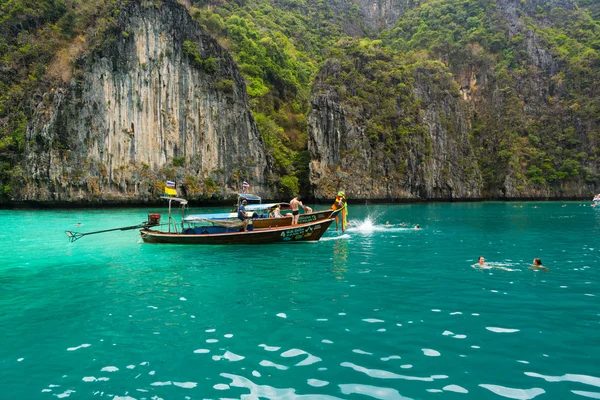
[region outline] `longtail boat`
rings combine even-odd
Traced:
[[[136,225],[84,233],[65,231],[70,241],[75,242],[83,236],[114,231],[141,229],[140,233],[144,242],[149,243],[182,244],[200,244],[204,245],[219,244],[252,244],[279,243],[306,241],[318,241],[336,218],[340,210],[327,210],[308,213],[300,215],[298,224],[291,226],[292,216],[285,216],[278,218],[262,218],[251,222],[259,221],[258,225],[250,222],[245,230],[240,230],[238,226],[225,224],[225,219],[211,225],[197,225],[194,220],[186,220],[185,211],[188,204],[187,200],[175,197],[163,196],[169,203],[168,224],[161,224],[161,215],[154,213],[148,215],[148,220]],[[172,202],[180,203],[181,211],[181,222],[177,222],[172,214]],[[166,231],[151,229],[165,225],[169,226]]]
[[[204,245],[239,244],[261,244],[282,242],[315,241],[319,240],[334,220],[332,218],[321,221],[291,226],[277,227],[244,231],[232,231],[227,228],[221,227],[206,227],[197,234],[195,229],[191,228],[182,232],[165,232],[148,229],[143,229],[140,231],[143,241],[147,243],[180,244],[200,244]]]
[[[169,231],[159,231],[146,227],[140,231],[143,241],[147,243],[180,244],[201,244],[205,245],[216,244],[259,244],[283,242],[318,241],[334,220],[332,216],[333,211],[329,210],[320,213],[330,217],[317,221],[317,215],[304,214],[311,221],[295,225],[279,226],[274,226],[263,228],[257,228],[251,223],[246,231],[240,231],[238,227],[225,225],[201,226],[191,226],[190,221],[185,218],[182,210],[182,218],[181,227],[175,222],[171,215],[171,201],[179,202],[184,210],[188,202],[183,199],[166,197],[169,202]],[[278,218],[282,221],[287,218]],[[310,214],[320,214],[316,212]]]

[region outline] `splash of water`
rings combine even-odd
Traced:
[[[363,234],[370,234],[374,232],[397,232],[401,231],[410,230],[410,227],[399,227],[394,225],[380,224],[377,223],[377,216],[369,215],[363,220],[350,220],[348,223],[349,227],[348,227],[347,231],[351,232],[355,232]]]
[[[376,230],[376,226],[371,218],[371,216],[367,216],[366,220],[360,221],[350,221],[351,229],[363,233],[371,233]]]

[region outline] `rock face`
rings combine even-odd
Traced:
[[[253,191],[269,197],[270,193],[265,177],[272,169],[262,139],[248,107],[244,81],[230,55],[223,49],[192,20],[186,8],[173,0],[165,0],[160,7],[148,6],[135,2],[122,12],[114,31],[114,40],[82,61],[81,79],[46,95],[33,123],[28,127],[28,146],[23,166],[25,180],[14,199],[48,202],[136,202],[155,201],[161,193],[165,179],[178,181],[178,194],[193,198],[226,197],[240,189],[242,179],[251,182]],[[226,191],[217,192],[219,186]]]
[[[398,20],[403,13],[408,9],[413,7],[421,1],[419,0],[358,0],[357,3],[363,16],[365,24],[371,28],[377,30],[385,28],[391,28]]]
[[[361,200],[448,199],[586,198],[597,192],[600,172],[598,121],[593,112],[578,112],[581,102],[590,105],[597,99],[597,86],[583,94],[578,87],[588,82],[558,54],[531,24],[550,26],[565,12],[576,9],[573,0],[499,0],[490,3],[497,34],[512,40],[505,46],[521,58],[520,67],[501,65],[497,50],[490,51],[478,43],[472,43],[457,51],[458,56],[447,57],[444,51],[428,50],[427,61],[414,63],[424,65],[431,61],[443,64],[438,75],[427,68],[417,68],[412,75],[403,77],[403,83],[411,87],[412,98],[397,98],[395,115],[388,110],[368,109],[364,104],[377,96],[364,95],[373,86],[373,71],[378,62],[387,62],[387,72],[404,68],[397,60],[390,62],[379,56],[366,60],[371,49],[364,43],[364,50],[351,49],[341,57],[348,66],[341,70],[337,61],[329,60],[317,76],[313,90],[312,111],[308,118],[311,180],[316,198],[329,198],[339,189],[345,189],[348,197]],[[369,120],[385,121],[391,115],[395,122],[390,126],[378,125],[393,134],[398,122],[410,118],[412,126],[424,128],[425,135],[412,130],[400,145],[390,149],[385,137],[377,142],[369,131]],[[407,11],[408,1],[395,6],[390,2],[360,1],[362,12],[367,8],[383,12],[388,5],[401,17]],[[452,85],[433,76],[448,76],[458,88],[458,97]],[[418,117],[408,111],[411,102],[418,110]],[[590,62],[589,70],[594,70],[596,64]],[[361,65],[371,65],[358,73]],[[345,81],[338,76],[352,77]]]
[[[482,182],[469,141],[468,110],[459,98],[448,93],[440,94],[439,85],[427,69],[415,70],[416,85],[413,91],[414,98],[422,105],[419,124],[423,133],[410,136],[392,152],[383,141],[372,143],[360,121],[365,110],[349,110],[340,97],[337,89],[326,82],[342,74],[338,63],[330,62],[320,73],[315,86],[317,92],[312,101],[312,111],[308,117],[311,182],[315,188],[314,196],[319,199],[331,199],[339,189],[345,190],[346,196],[351,199],[387,201],[405,199],[472,199],[481,197]],[[397,115],[407,114],[402,102],[398,101]]]

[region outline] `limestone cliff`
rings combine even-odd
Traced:
[[[399,95],[384,99],[381,104],[369,109],[370,101],[356,106],[345,92],[353,90],[352,85],[344,84],[342,76],[346,76],[342,63],[331,59],[320,72],[315,85],[315,95],[312,101],[312,111],[309,116],[309,148],[311,156],[311,182],[315,188],[314,196],[323,199],[332,197],[337,189],[344,189],[348,198],[368,200],[431,199],[467,199],[480,197],[482,184],[469,140],[469,112],[457,95],[457,90],[445,76],[439,77],[435,68],[420,68],[410,71],[410,78],[416,81],[415,87],[409,88],[409,101]],[[381,127],[381,122],[373,123],[365,120],[373,113],[389,112],[387,119],[393,119],[388,127]],[[370,133],[369,125],[378,129],[392,131],[391,135]],[[415,102],[421,105],[421,110],[416,111],[409,109]],[[418,126],[405,127],[407,119]],[[398,87],[403,83],[392,82]],[[389,104],[389,110],[382,111]]]
[[[265,178],[271,169],[260,134],[248,107],[244,81],[230,55],[192,20],[186,8],[173,0],[164,0],[159,6],[135,1],[122,11],[106,44],[81,60],[79,76],[66,86],[47,93],[27,131],[28,143],[23,168],[22,186],[16,190],[14,199],[47,202],[136,202],[155,201],[162,192],[163,182],[167,179],[178,181],[179,194],[193,198],[226,197],[239,190],[242,179],[251,182],[254,191],[267,196],[271,194]]]
[[[591,197],[600,183],[600,143],[598,89],[596,75],[599,59],[592,45],[569,53],[557,44],[569,35],[576,35],[593,25],[586,14],[577,10],[572,0],[495,0],[488,2],[438,2],[437,8],[426,2],[413,2],[414,9],[395,8],[402,16],[391,34],[391,48],[385,48],[385,41],[357,41],[355,45],[338,44],[344,51],[334,52],[317,76],[313,90],[312,111],[309,117],[309,148],[311,152],[311,180],[317,197],[330,197],[337,188],[346,188],[348,197],[359,199],[490,199]],[[480,18],[470,22],[487,26],[487,38],[463,36],[459,28],[476,9]],[[427,30],[440,33],[432,44],[422,35]],[[363,2],[377,9],[383,2]],[[440,17],[453,23],[440,26]]]

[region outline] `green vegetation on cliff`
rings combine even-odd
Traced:
[[[235,2],[207,1],[195,2],[196,8],[192,9],[193,18],[197,21],[226,48],[231,51],[242,73],[246,78],[251,107],[266,145],[275,162],[276,170],[271,182],[277,186],[282,194],[292,195],[300,190],[304,193],[309,193],[306,115],[309,111],[310,84],[327,50],[333,46],[337,38],[343,36],[342,23],[346,16],[334,13],[334,9],[320,2],[283,0],[278,2],[264,1],[253,1]]]
[[[600,25],[585,9],[570,11],[550,6],[546,9],[539,7],[530,15],[524,14],[515,22],[500,9],[495,1],[431,0],[408,12],[392,31],[384,34],[393,48],[403,52],[425,51],[428,58],[443,61],[457,79],[469,75],[489,83],[474,104],[473,132],[478,144],[479,160],[488,194],[493,195],[503,190],[507,178],[515,182],[517,192],[525,192],[532,187],[541,190],[560,190],[566,184],[600,184],[598,169],[600,161],[600,150],[598,141],[600,116],[600,95],[597,84],[600,80]],[[519,25],[517,32],[511,33],[510,23]]]
[[[411,92],[413,75],[406,71],[420,64],[435,65],[440,72],[452,74],[457,86],[469,92],[472,115],[473,144],[484,179],[484,195],[496,197],[513,185],[512,194],[526,196],[530,193],[560,193],[570,186],[599,184],[600,152],[599,144],[600,98],[596,81],[600,81],[600,27],[594,2],[579,1],[580,8],[565,10],[550,3],[530,10],[524,1],[516,14],[503,9],[496,0],[427,0],[408,10],[394,27],[379,33],[379,40],[348,49],[347,33],[362,32],[359,8],[346,2],[328,2],[247,0],[243,2],[204,1],[193,15],[233,53],[248,83],[254,113],[281,175],[293,177],[301,166],[291,160],[306,147],[305,124],[310,93],[307,89],[319,66],[329,59],[341,59],[354,65],[355,73],[344,74],[343,79],[329,82],[341,93],[352,93],[342,99],[345,106],[364,114],[358,124],[364,127],[372,140],[383,140],[389,150],[400,150],[403,138],[422,135],[422,127],[417,117],[420,107]],[[392,109],[395,102],[404,104],[409,115],[400,118]],[[364,58],[369,47],[379,52],[375,59]],[[304,191],[309,186],[300,178]]]
[[[396,24],[366,38],[360,7],[356,1],[332,0],[195,0],[189,10],[195,20],[232,53],[246,81],[251,108],[277,169],[270,179],[283,194],[310,191],[307,144],[307,121],[314,82],[320,69],[335,61],[342,63],[344,73],[327,83],[339,93],[344,106],[356,112],[356,123],[364,128],[372,141],[384,141],[389,152],[405,152],[410,138],[424,135],[419,115],[423,108],[414,94],[416,70],[423,68],[439,77],[430,88],[462,95],[469,106],[472,142],[484,180],[485,195],[496,196],[511,186],[513,195],[573,193],[573,186],[600,185],[600,41],[599,2],[590,0],[573,0],[573,9],[564,10],[549,0],[544,7],[529,6],[530,0],[514,2],[515,10],[504,10],[497,0],[423,0],[405,11]],[[10,198],[11,184],[21,173],[19,166],[25,144],[27,126],[39,103],[51,101],[52,89],[78,78],[77,60],[99,46],[106,46],[122,32],[114,32],[114,20],[129,1],[107,0],[88,2],[81,0],[0,0],[0,201]],[[216,66],[209,60],[197,60],[208,72]],[[186,52],[194,60],[194,49],[189,44]],[[397,104],[402,104],[402,113],[397,113]],[[365,37],[349,40],[349,35]]]
[[[95,47],[115,39],[115,33],[109,31],[119,11],[128,2],[113,0],[101,0],[90,2],[79,0],[0,0],[0,202],[10,198],[11,184],[22,174],[19,164],[22,157],[26,139],[26,129],[39,103],[51,101],[51,92],[54,87],[68,83],[73,78],[78,79],[76,66],[78,58]]]

